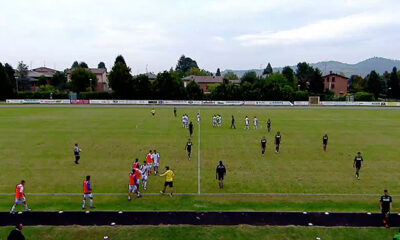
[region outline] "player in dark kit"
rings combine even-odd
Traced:
[[[216,169],[216,179],[218,180],[219,184],[219,188],[222,189],[223,187],[223,183],[224,177],[226,173],[226,169],[222,162],[223,161],[219,161],[219,164]]]
[[[323,147],[323,151],[327,152],[326,151],[326,150],[328,142],[328,136],[329,135],[325,134],[322,139]]]
[[[281,137],[280,132],[279,130],[275,136],[275,139],[276,151],[274,152],[279,153],[280,144],[281,142]]]
[[[229,128],[233,129],[231,128],[236,129],[234,116],[232,115],[231,123],[231,127]]]
[[[192,143],[190,138],[189,138],[187,143],[185,147],[185,150],[187,150],[188,158],[189,161],[191,157],[191,155]]]
[[[269,133],[271,129],[271,123],[270,119],[268,119],[267,124],[267,128]]]
[[[177,114],[177,110],[175,106],[174,108],[174,115],[176,118]]]
[[[388,192],[385,188],[384,193],[385,194],[380,197],[380,208],[382,215],[382,220],[386,228],[389,228],[389,222],[390,210],[392,202],[392,197],[388,195]]]
[[[264,152],[265,154],[267,140],[266,139],[264,135],[261,140],[261,150],[262,156],[264,156]]]
[[[360,152],[358,152],[356,157],[354,158],[353,167],[357,168],[356,169],[356,171],[355,175],[358,180],[360,179],[359,173],[363,160],[363,159]]]
[[[188,127],[189,131],[189,137],[192,137],[193,131],[193,124],[191,121],[189,124],[189,129]]]
[[[76,143],[74,147],[74,148],[75,164],[79,164],[80,156],[81,149],[78,147],[78,143]]]

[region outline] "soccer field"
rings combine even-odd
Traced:
[[[155,118],[150,115],[151,108],[103,107],[59,107],[11,108],[0,108],[0,162],[2,169],[0,180],[0,210],[8,210],[12,202],[15,185],[22,179],[26,180],[27,200],[33,210],[64,209],[79,210],[83,179],[91,174],[95,205],[102,210],[123,209],[167,209],[172,210],[209,209],[242,210],[249,209],[260,210],[264,209],[287,210],[303,209],[308,202],[316,209],[325,210],[371,209],[378,202],[377,197],[368,195],[379,195],[386,187],[392,195],[398,195],[399,161],[400,112],[396,109],[262,108],[178,108],[178,116],[174,117],[172,108],[156,108]],[[164,178],[150,175],[147,188],[142,199],[134,199],[138,204],[129,204],[126,200],[128,176],[133,161],[137,156],[142,162],[149,149],[157,149],[161,156],[161,167],[168,165],[175,171],[174,192],[188,195],[178,195],[172,198],[145,195],[149,193],[156,194],[162,189]],[[184,149],[188,136],[188,130],[182,128],[181,117],[186,112],[194,125],[192,160],[188,160]],[[220,159],[227,166],[227,175],[224,182],[224,189],[220,190],[215,179],[215,168]],[[357,151],[362,151],[364,162],[361,172],[361,181],[354,178],[353,159]],[[281,154],[274,154],[273,138],[278,129],[282,134]],[[80,164],[74,165],[73,145],[76,141],[82,150]],[[212,128],[212,118],[214,114],[222,114],[222,128]],[[265,156],[261,157],[260,138],[265,135],[267,139],[267,150]],[[322,137],[326,132],[329,137],[328,152],[322,152]],[[244,130],[244,118],[247,114],[250,119],[251,130]],[[235,116],[237,130],[229,129],[231,115]],[[255,196],[256,193],[290,194],[287,196]],[[259,121],[259,130],[253,130],[252,120],[255,115]],[[272,132],[267,134],[266,121],[269,117],[272,122]],[[197,125],[195,117],[199,110],[201,115],[201,127]],[[45,196],[53,193],[62,194],[73,194],[70,196]],[[40,196],[29,196],[30,192],[44,194]],[[360,206],[351,206],[352,200]],[[226,196],[215,196],[218,194],[229,194]]]

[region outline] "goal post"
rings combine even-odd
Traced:
[[[319,105],[320,101],[320,97],[318,96],[309,96],[309,104],[312,105]]]

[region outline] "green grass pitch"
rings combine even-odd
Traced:
[[[397,181],[399,177],[400,112],[396,109],[351,109],[317,108],[306,109],[294,108],[178,108],[178,117],[173,117],[173,108],[156,108],[156,117],[151,117],[150,108],[128,107],[48,107],[20,108],[0,108],[0,193],[13,193],[16,184],[22,179],[26,180],[27,201],[32,210],[79,210],[81,196],[29,196],[29,193],[81,193],[85,175],[91,175],[95,204],[98,210],[241,210],[378,211],[378,197],[360,196],[262,196],[244,195],[224,196],[202,195],[176,196],[172,198],[154,195],[132,200],[137,204],[129,203],[126,198],[129,171],[133,160],[138,156],[142,162],[149,149],[157,149],[161,156],[161,166],[169,165],[175,172],[174,190],[178,193],[198,193],[198,151],[200,155],[201,194],[228,193],[300,193],[349,194],[380,194],[385,188],[393,195],[400,194]],[[181,127],[181,116],[185,112],[194,123],[193,150],[192,160],[188,161],[184,149],[188,136],[188,130]],[[227,167],[224,189],[220,190],[215,179],[215,167],[220,159]],[[356,151],[361,151],[365,161],[361,173],[361,180],[355,180],[352,164]],[[150,176],[146,193],[157,193],[161,190],[164,179],[157,176]],[[13,201],[13,195],[0,195],[0,211],[8,211]],[[273,137],[277,130],[282,132],[281,154],[274,154]],[[74,165],[73,145],[76,141],[82,150],[80,164]],[[212,128],[212,114],[222,114],[222,128]],[[264,134],[267,139],[267,152],[263,158],[260,152],[260,139]],[[329,137],[328,152],[322,152],[322,137],[326,132]],[[250,118],[251,130],[244,130],[244,118],[247,114]],[[229,129],[231,115],[235,116],[237,130]],[[201,125],[199,133],[195,117],[199,109],[201,114]],[[259,130],[253,130],[252,120],[255,115],[259,120]],[[267,117],[272,120],[272,132],[267,134],[266,127]],[[100,193],[113,193],[123,195],[95,196]]]

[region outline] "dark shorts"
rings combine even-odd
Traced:
[[[382,209],[381,213],[384,215],[389,214],[390,214],[390,209]]]
[[[266,147],[262,147],[262,153],[264,153],[266,149]]]
[[[75,155],[75,161],[77,161],[81,158],[80,157],[79,155]]]
[[[323,142],[323,145],[327,145],[327,142]]]
[[[223,174],[219,175],[221,174],[217,174],[217,179],[220,180],[224,180],[224,175]]]
[[[165,188],[166,186],[173,187],[173,182],[165,182],[164,184]]]
[[[359,162],[356,162],[355,167],[358,169],[362,168],[361,167],[361,162],[357,163]]]
[[[187,148],[187,152],[190,153],[191,152],[191,148]]]

